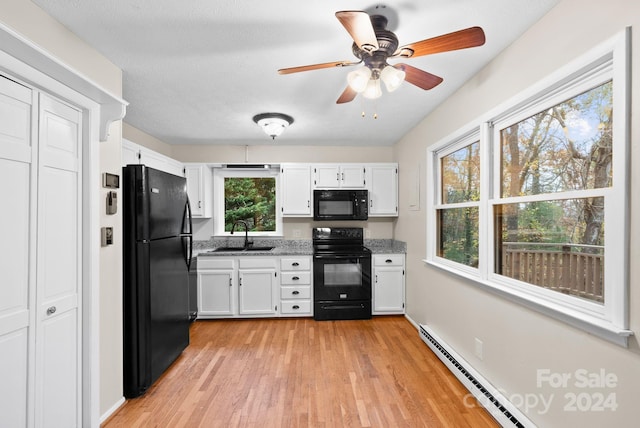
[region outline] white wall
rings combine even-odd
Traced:
[[[395,239],[407,241],[407,312],[416,322],[430,325],[440,337],[451,345],[496,387],[517,404],[520,398],[552,398],[550,408],[545,412],[541,405],[528,411],[527,416],[539,426],[568,427],[638,426],[637,398],[640,394],[640,350],[636,336],[631,339],[629,349],[622,348],[485,291],[468,281],[424,264],[426,235],[424,210],[426,150],[429,146],[518,94],[572,60],[630,25],[635,26],[632,38],[632,68],[636,77],[640,68],[640,2],[625,0],[564,0],[401,140],[395,147],[394,157],[400,166],[400,182],[411,183],[415,173],[420,172],[421,210],[408,210],[409,186],[400,186],[400,215],[395,228]],[[632,330],[640,332],[640,267],[634,261],[639,259],[640,202],[634,196],[640,187],[640,154],[637,149],[640,142],[640,126],[632,128],[631,176],[630,321]],[[578,369],[585,369],[590,373],[598,373],[602,369],[618,377],[615,388],[579,388],[571,381],[566,388],[537,387],[537,369],[548,369],[555,373],[574,373]],[[614,393],[618,406],[616,411],[594,412],[568,412],[563,409],[568,402],[567,393],[587,393],[591,399],[593,392]],[[474,338],[484,342],[484,356],[481,361],[474,354]],[[632,91],[632,105],[640,106],[640,92],[635,86]],[[631,124],[640,124],[640,108],[632,111]]]
[[[122,72],[94,49],[82,41],[32,3],[25,0],[2,0],[0,11],[0,21],[87,77],[116,96],[122,96]],[[121,320],[122,244],[116,240],[115,245],[109,247],[92,249],[100,252],[100,282],[99,286],[100,306],[100,337],[94,339],[100,342],[100,410],[101,414],[113,406],[122,396],[122,325]],[[100,170],[118,173],[120,169],[121,123],[113,123],[110,128],[110,135],[107,142],[100,143]],[[121,236],[121,215],[109,216],[105,215],[104,201],[101,206],[100,226],[114,226],[114,236]],[[100,192],[101,198],[106,200],[106,189],[98,188],[94,192]]]

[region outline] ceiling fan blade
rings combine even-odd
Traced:
[[[288,74],[294,73],[314,70],[328,68],[350,66],[360,64],[361,61],[357,62],[341,61],[332,62],[324,63],[302,66],[287,68],[279,69],[278,73],[283,75]]]
[[[356,96],[357,94],[358,93],[349,86],[347,86],[336,102],[336,104],[340,104],[349,102],[353,100]]]
[[[365,51],[370,52],[379,49],[379,45],[377,39],[370,17],[365,11],[338,11],[335,15],[349,33],[358,47]]]
[[[450,33],[402,46],[392,55],[396,56],[408,58],[462,49],[480,46],[485,43],[485,34],[481,27],[473,27]]]
[[[427,90],[431,89],[440,84],[443,80],[443,78],[406,64],[397,64],[392,67],[402,70],[406,73],[404,80],[422,89]]]

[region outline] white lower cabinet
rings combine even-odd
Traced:
[[[295,257],[283,257],[280,261],[281,278],[280,297],[281,307],[280,312],[282,316],[313,316],[312,293],[312,281],[311,256],[297,256]]]
[[[207,317],[228,317],[236,314],[237,279],[237,260],[233,259],[207,257],[198,260],[197,276],[198,290],[198,317],[202,318]]]
[[[239,315],[264,316],[273,316],[277,315],[277,258],[267,258],[247,257],[239,259],[239,268],[238,272],[239,284]]]
[[[402,314],[406,311],[404,303],[405,299],[405,258],[404,254],[377,254],[373,256],[373,308],[372,312],[374,315],[393,314]]]
[[[277,307],[278,298],[277,289],[277,265],[278,259],[274,257],[203,257],[198,260],[198,318],[214,318],[276,316],[278,314]]]
[[[310,256],[275,257],[252,256],[240,257],[207,256],[198,258],[198,319],[204,319],[244,317],[312,316],[312,280]]]

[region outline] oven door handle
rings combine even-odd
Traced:
[[[323,255],[325,254],[321,255],[314,255],[314,259],[333,259],[331,260],[340,259],[365,259],[370,258],[370,255],[347,255],[329,254]]]

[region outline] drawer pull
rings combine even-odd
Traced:
[[[292,295],[298,295],[300,292],[298,290],[294,290],[293,292],[292,290]]]
[[[387,259],[386,258],[385,263],[392,263],[392,260],[391,259]]]
[[[294,309],[296,310],[300,308],[299,305],[294,305],[293,304],[292,309]]]
[[[294,276],[293,278],[292,276],[292,280],[296,281],[300,279],[298,276]]]
[[[299,266],[299,263],[298,262],[294,262],[293,261],[292,266],[295,267]]]
[[[49,315],[53,315],[57,310],[58,309],[54,306],[52,306],[48,308],[46,312],[48,316]]]

